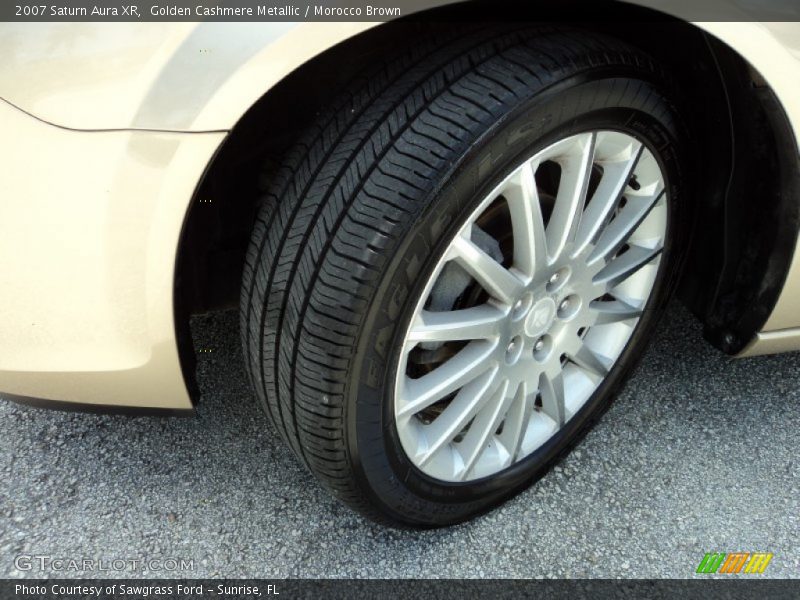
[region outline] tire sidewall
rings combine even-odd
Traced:
[[[393,252],[363,323],[346,398],[347,447],[361,490],[398,520],[417,525],[441,525],[457,522],[487,509],[535,481],[579,440],[582,434],[601,416],[614,394],[636,363],[675,285],[687,226],[681,182],[683,177],[684,136],[674,111],[651,83],[621,75],[618,69],[613,77],[597,72],[572,78],[524,100],[489,127],[470,147],[453,150],[460,154],[448,173],[444,173],[421,205],[419,213]],[[466,483],[445,483],[427,476],[408,459],[400,443],[394,420],[393,397],[400,350],[422,288],[458,229],[483,199],[518,164],[554,142],[574,134],[593,130],[615,130],[632,135],[645,143],[657,159],[665,177],[668,196],[668,228],[656,282],[638,326],[608,376],[574,417],[540,449],[498,474]],[[646,86],[649,94],[632,93],[636,86]]]

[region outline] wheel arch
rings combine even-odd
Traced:
[[[676,96],[697,144],[691,162],[705,165],[695,187],[699,218],[715,223],[712,233],[694,236],[681,295],[704,324],[707,338],[727,353],[736,354],[763,328],[777,301],[793,258],[799,229],[797,147],[794,130],[777,93],[759,70],[728,45],[749,31],[728,29],[726,25],[757,25],[716,23],[712,32],[665,14],[619,2],[602,0],[593,5],[602,18],[576,26],[618,37],[654,56],[675,77]],[[234,306],[238,299],[241,269],[254,218],[260,165],[274,165],[337,88],[370,62],[371,57],[403,41],[408,28],[449,27],[476,19],[485,5],[462,2],[417,15],[417,19],[392,22],[357,31],[295,69],[259,97],[253,98],[209,166],[187,212],[177,253],[174,300],[178,344],[186,378],[191,379],[194,356],[188,325],[190,314]],[[750,164],[747,147],[759,147],[758,162],[772,177],[765,183],[748,176],[744,167]],[[569,20],[569,11],[553,1],[546,13],[551,21]],[[743,249],[735,241],[750,238],[756,259],[742,262]],[[764,202],[758,205],[746,201],[755,192]],[[759,50],[756,62],[762,63],[769,54]],[[747,118],[740,124],[741,115],[758,115],[758,120]],[[646,27],[631,27],[634,21],[648,22]]]

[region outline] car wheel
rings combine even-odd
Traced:
[[[422,39],[353,83],[307,133],[269,180],[247,257],[241,307],[244,352],[251,381],[273,424],[304,464],[343,501],[365,514],[383,522],[423,527],[453,524],[485,511],[529,485],[575,445],[601,415],[642,352],[677,278],[687,219],[683,205],[682,127],[667,97],[664,76],[648,57],[613,39],[587,33],[541,30],[470,32]]]

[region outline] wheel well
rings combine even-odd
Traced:
[[[514,21],[547,21],[574,29],[598,31],[621,39],[655,57],[673,80],[673,100],[686,121],[692,139],[691,184],[698,222],[681,287],[681,296],[706,327],[706,337],[725,352],[738,353],[767,320],[782,287],[795,246],[799,218],[797,202],[786,201],[797,188],[797,146],[779,102],[754,69],[730,48],[704,34],[695,26],[646,9],[614,1],[597,0],[583,23],[570,22],[570,4],[554,1],[546,13],[538,2],[535,15],[521,12]],[[185,221],[176,266],[175,297],[176,325],[185,376],[191,378],[193,354],[188,326],[190,314],[234,306],[238,300],[242,266],[255,215],[260,177],[265,175],[341,86],[389,48],[408,42],[409,33],[445,27],[476,27],[496,13],[484,1],[451,5],[373,28],[336,46],[298,68],[255,103],[233,129],[204,176]]]

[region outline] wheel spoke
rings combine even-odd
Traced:
[[[512,396],[507,396],[509,384],[507,378],[500,385],[493,394],[491,401],[484,406],[476,416],[463,440],[459,445],[459,450],[464,461],[464,469],[462,473],[462,480],[470,473],[476,462],[487,446],[492,437],[502,421],[509,406],[513,400]]]
[[[494,349],[494,344],[486,342],[472,342],[447,361],[429,373],[417,379],[406,378],[396,399],[398,418],[410,417],[433,404],[444,397],[458,390],[494,366],[488,359]]]
[[[566,419],[565,414],[565,392],[563,371],[559,368],[556,372],[544,372],[540,379],[540,393],[542,404],[542,411],[554,421],[558,427],[562,427]]]
[[[644,220],[653,208],[664,195],[664,190],[662,189],[653,195],[643,197],[631,196],[627,198],[627,204],[601,234],[587,262],[592,264],[601,259],[607,259],[615,254],[627,241],[637,228]]]
[[[655,258],[660,255],[662,248],[660,247],[652,249],[639,246],[632,246],[623,254],[615,258],[598,273],[594,278],[595,283],[603,285],[605,290],[611,290],[637,272]]]
[[[485,304],[475,307],[451,311],[435,312],[422,310],[415,320],[410,330],[408,338],[410,343],[429,342],[440,342],[483,339],[490,339],[498,334],[500,324],[505,316],[505,312],[490,304]]]
[[[646,142],[616,129],[566,135],[520,161],[499,184],[494,186],[468,216],[454,224],[460,232],[437,258],[429,279],[421,282],[411,323],[401,347],[394,388],[394,422],[399,441],[409,460],[435,482],[471,482],[500,473],[543,447],[589,402],[630,343],[658,282],[658,269],[670,226],[664,175],[657,152],[645,146]],[[405,302],[405,294],[398,294],[398,307]],[[420,268],[416,263],[409,270],[409,277]]]
[[[471,275],[475,278],[482,287],[495,298],[506,304],[510,304],[523,291],[523,284],[521,280],[487,254],[485,251],[463,236],[457,236],[452,245],[453,258]]]
[[[424,427],[427,445],[422,454],[418,456],[419,464],[423,466],[440,450],[455,438],[490,399],[492,399],[497,388],[495,379],[499,368],[495,367],[462,388],[447,408],[429,425]]]
[[[509,454],[512,461],[517,459],[522,441],[530,420],[533,408],[533,399],[528,396],[528,385],[524,380],[518,387],[514,396],[513,402],[507,412],[502,432],[500,436],[500,440]]]
[[[596,312],[596,319],[593,325],[602,325],[620,322],[639,318],[644,314],[642,310],[619,300],[612,301],[595,301],[590,304],[590,308]]]
[[[559,257],[567,243],[574,240],[585,203],[593,163],[596,135],[593,133],[580,136],[577,142],[579,150],[577,154],[569,155],[562,163],[562,172],[554,207],[546,229],[546,243],[549,255],[551,261]]]
[[[577,352],[567,355],[570,360],[581,368],[594,374],[604,377],[608,374],[608,367],[598,354],[597,354],[584,343]]]
[[[630,147],[630,156],[626,159],[621,161],[603,164],[603,175],[581,218],[579,229],[577,234],[574,254],[577,256],[587,245],[596,241],[606,223],[617,207],[643,151],[644,147],[640,142],[633,140]]]
[[[509,187],[504,192],[510,213],[513,233],[514,255],[514,265],[527,277],[532,278],[535,272],[546,267],[547,263],[547,252],[545,227],[535,177],[535,166],[530,163],[526,163],[509,183]]]

